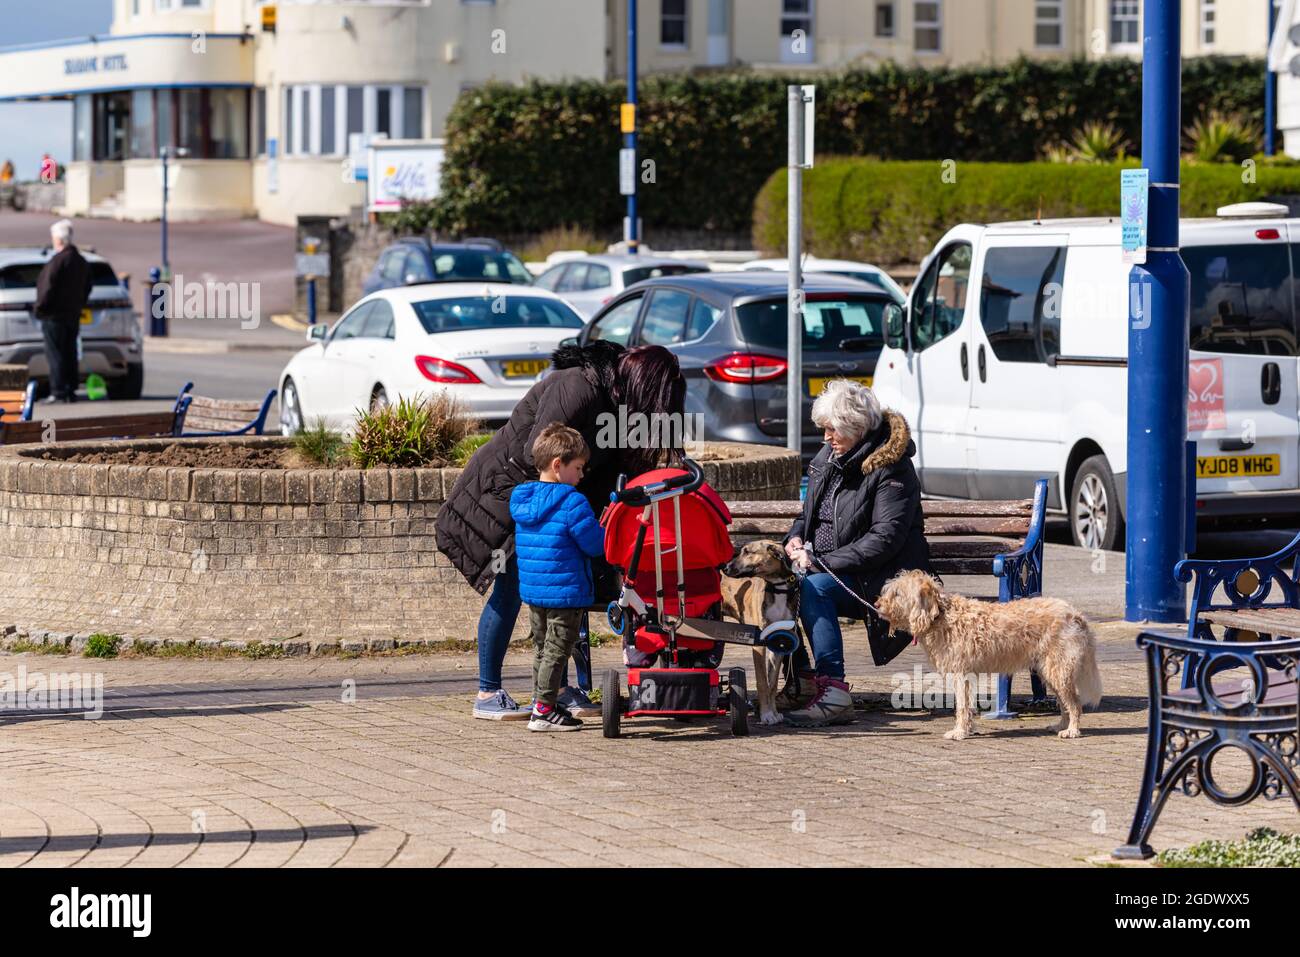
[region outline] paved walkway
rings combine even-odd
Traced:
[[[1124,841],[1144,751],[1144,678],[1128,625],[1101,625],[1104,710],[1084,717],[1084,738],[1064,742],[1048,732],[1055,715],[980,724],[985,733],[962,743],[943,740],[952,714],[893,709],[887,695],[926,664],[914,648],[883,672],[872,668],[860,633],[850,641],[846,656],[855,691],[868,693],[855,725],[816,732],[756,728],[749,739],[732,739],[722,723],[627,722],[624,739],[606,741],[595,726],[571,735],[531,735],[521,724],[475,721],[468,716],[476,669],[473,657],[182,661],[108,661],[23,655],[0,658],[0,671],[100,671],[105,683],[105,715],[99,722],[45,713],[11,714],[0,728],[0,864],[9,866],[480,865],[596,864],[939,865],[1078,865]],[[1262,803],[1230,813],[1204,802],[1175,797],[1155,833],[1157,849],[1210,837],[1232,838],[1263,824],[1295,829],[1290,805]],[[527,657],[511,655],[507,683],[518,696],[526,689]],[[617,652],[601,648],[596,667],[617,661]]]

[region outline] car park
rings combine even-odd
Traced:
[[[843,276],[875,283],[883,286],[897,296],[899,302],[905,301],[906,294],[902,287],[882,268],[869,263],[805,256],[801,262],[801,267],[804,272],[819,272]],[[743,271],[788,271],[788,258],[770,258],[749,261],[740,266]]]
[[[637,255],[616,255],[610,254],[571,258],[550,267],[537,277],[536,285],[556,292],[562,296],[585,318],[589,318],[626,288],[647,279],[708,272],[708,265],[672,258]]]
[[[603,338],[625,346],[662,345],[676,354],[687,381],[686,412],[701,414],[705,432],[693,438],[769,444],[786,443],[788,370],[787,325],[788,277],[782,273],[755,271],[672,276],[648,280],[633,286],[609,303],[584,327],[577,340],[583,344]],[[822,432],[811,424],[811,403],[832,378],[851,378],[870,384],[876,368],[887,310],[901,311],[892,293],[879,285],[823,274],[808,274],[804,286],[806,301],[803,342],[803,453],[810,459],[822,446]]]
[[[321,420],[332,429],[346,430],[353,425],[357,411],[444,389],[462,400],[469,412],[490,425],[507,420],[515,405],[544,372],[555,347],[582,327],[582,320],[559,296],[546,291],[504,283],[450,283],[381,290],[362,299],[330,328],[315,325],[308,330],[309,345],[292,358],[280,376],[282,430],[289,435]]]
[[[386,248],[377,259],[375,265],[362,282],[363,293],[367,294],[383,289],[437,282],[489,281],[516,284],[531,284],[532,276],[520,260],[494,240],[469,240],[458,243],[435,243],[425,238],[405,238]]]
[[[973,499],[1025,497],[1038,477],[1049,477],[1049,507],[1068,516],[1075,543],[1090,548],[1122,548],[1127,470],[1127,354],[1130,313],[1140,322],[1145,304],[1141,285],[1132,293],[1117,220],[1097,219],[959,225],[948,232],[923,263],[907,307],[888,328],[874,387],[882,401],[902,411],[914,428],[922,490],[931,495]],[[1197,443],[1196,509],[1202,519],[1300,514],[1300,448],[1295,250],[1300,238],[1300,220],[1286,218],[1285,207],[1253,204],[1221,209],[1217,218],[1183,220],[1180,232],[1181,255],[1190,275],[1190,347],[1188,437]]]
[[[92,286],[89,300],[80,318],[81,357],[78,365],[82,379],[93,373],[105,378],[110,399],[139,399],[143,391],[144,373],[141,324],[128,291],[108,262],[91,251],[81,250],[90,267]],[[29,377],[37,379],[40,393],[48,389],[49,366],[45,356],[43,330],[34,314],[37,280],[53,250],[37,248],[0,248],[0,364],[26,365]]]

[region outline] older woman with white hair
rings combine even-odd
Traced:
[[[801,584],[800,619],[812,646],[813,662],[801,646],[795,660],[794,678],[777,701],[793,724],[809,726],[846,723],[854,717],[845,673],[840,617],[867,621],[875,662],[883,665],[906,646],[907,640],[887,646],[885,633],[850,589],[867,602],[874,600],[887,580],[902,570],[929,570],[929,550],[925,539],[919,482],[911,461],[916,450],[907,423],[899,413],[883,410],[871,389],[849,379],[829,382],[813,404],[812,419],[823,430],[826,444],[810,464],[803,514],[794,522],[784,544],[794,566],[807,573]]]

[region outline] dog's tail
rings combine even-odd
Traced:
[[[1084,636],[1084,655],[1077,677],[1077,688],[1082,705],[1086,707],[1095,707],[1100,703],[1102,696],[1102,681],[1096,658],[1096,639],[1085,619],[1079,616],[1078,625]]]

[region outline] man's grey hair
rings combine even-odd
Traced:
[[[829,428],[849,438],[855,443],[877,428],[882,420],[882,410],[878,400],[870,388],[860,383],[845,379],[837,379],[829,382],[813,404],[812,413],[813,422],[821,429]]]
[[[63,219],[53,224],[50,228],[50,234],[52,238],[65,244],[71,244],[73,235],[73,223],[67,219]]]

